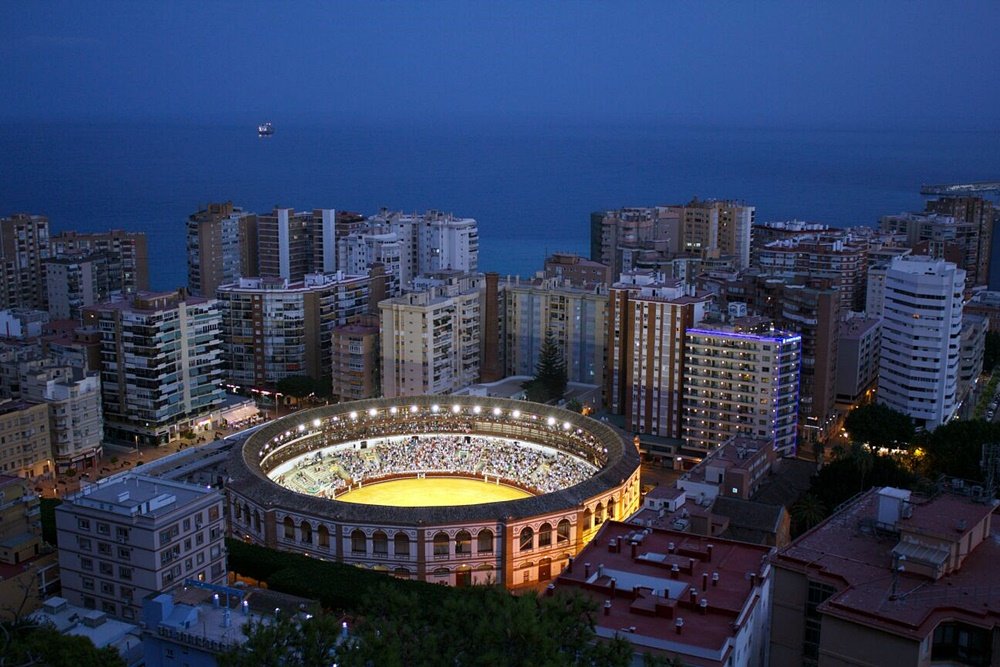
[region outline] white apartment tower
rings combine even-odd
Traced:
[[[911,417],[917,426],[930,430],[951,419],[958,408],[957,388],[961,339],[963,300],[966,272],[949,262],[925,256],[907,256],[893,259],[886,273],[883,314],[882,344],[879,370],[878,401]]]
[[[380,302],[382,390],[385,397],[450,393],[474,383],[479,379],[483,292],[485,287],[482,275],[453,276],[445,284]]]
[[[393,234],[399,245],[399,283],[404,286],[409,284],[419,275],[447,271],[473,273],[478,270],[478,258],[479,242],[477,220],[470,218],[458,218],[451,214],[432,210],[422,215],[383,210],[368,220],[368,229],[356,234]],[[376,241],[381,244],[389,243],[391,239],[384,236]],[[351,266],[351,270],[363,270],[368,267]]]
[[[63,596],[73,604],[128,620],[140,618],[143,600],[148,595],[181,587],[186,579],[220,585],[226,582],[224,538],[223,495],[212,488],[129,473],[85,487],[79,494],[68,497],[55,511]]]

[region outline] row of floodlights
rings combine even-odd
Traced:
[[[551,427],[557,426],[558,421],[555,417],[549,416],[546,421],[547,425]],[[502,416],[503,412],[500,407],[493,407],[492,412],[493,416],[498,417]],[[434,403],[431,407],[431,413],[440,413],[443,407]],[[396,406],[391,406],[388,411],[391,415],[398,415],[401,409]],[[351,411],[347,416],[352,420],[357,420],[360,416],[358,411]],[[456,404],[451,406],[451,412],[457,414],[461,412],[462,406]],[[510,414],[515,419],[521,418],[522,412],[515,408]],[[378,409],[371,408],[367,412],[369,417],[378,417]],[[564,421],[561,427],[568,432],[573,426],[569,421]],[[472,414],[482,414],[482,407],[477,405],[472,408]],[[418,413],[420,408],[416,405],[412,405],[408,408],[410,413]],[[322,423],[320,419],[314,419],[311,424],[315,428],[319,428]],[[307,428],[307,424],[303,423],[298,425],[297,431],[304,432]],[[534,420],[539,419],[537,414],[524,415]],[[339,416],[333,416],[332,421],[339,421]],[[291,436],[291,430],[285,434]]]

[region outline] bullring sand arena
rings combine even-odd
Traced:
[[[302,411],[270,422],[251,434],[230,455],[227,486],[233,536],[244,541],[350,564],[397,577],[459,586],[498,583],[510,588],[534,586],[555,576],[607,522],[630,516],[640,505],[639,456],[635,445],[612,426],[556,407],[523,401],[481,396],[414,396],[403,399],[371,399]]]

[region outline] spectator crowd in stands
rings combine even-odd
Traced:
[[[302,456],[286,466],[274,477],[275,481],[295,491],[332,498],[339,491],[355,484],[400,474],[461,473],[474,477],[514,482],[537,493],[547,493],[572,486],[585,480],[597,472],[597,468],[588,462],[558,450],[504,438],[462,435],[427,435],[423,436],[400,436],[371,441],[355,441]]]

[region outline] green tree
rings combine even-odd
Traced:
[[[334,616],[320,613],[309,617],[299,613],[281,613],[261,619],[253,619],[243,627],[246,642],[227,651],[216,658],[219,667],[283,667],[287,665],[298,665],[302,667],[329,667],[336,655],[336,649],[341,633],[340,624]]]
[[[560,399],[564,396],[568,381],[565,360],[557,342],[551,332],[547,332],[540,349],[535,378],[523,384],[528,400],[543,403]]]
[[[807,493],[791,507],[791,516],[794,523],[794,528],[797,534],[804,532],[816,525],[827,516],[827,509],[819,497],[812,493]]]
[[[984,443],[1000,441],[1000,425],[983,420],[956,420],[940,426],[933,431],[923,436],[919,444],[924,452],[919,468],[923,474],[934,479],[941,474],[970,480],[982,480],[984,475],[980,465],[982,447]]]
[[[987,332],[986,337],[983,364],[983,372],[988,373],[992,371],[1000,360],[1000,332]]]
[[[318,380],[308,376],[302,375],[297,376],[291,376],[281,379],[276,385],[276,391],[280,394],[297,398],[305,398],[311,395],[326,397],[331,395],[332,387],[329,378]]]
[[[865,443],[874,448],[906,448],[914,438],[914,427],[909,417],[884,405],[873,403],[856,408],[849,413],[845,420],[845,427],[852,442]]]
[[[0,624],[0,666],[7,667],[45,667],[59,665],[72,665],[76,667],[125,667],[125,662],[114,648],[108,647],[98,649],[87,637],[65,635],[50,626],[21,621],[20,622]]]

